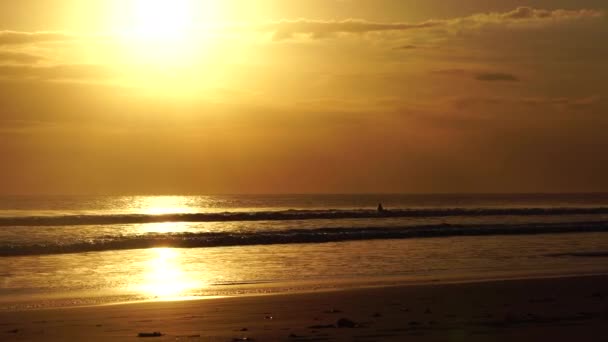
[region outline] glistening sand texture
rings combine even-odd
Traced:
[[[215,299],[199,301],[146,303],[54,310],[46,310],[0,313],[0,339],[8,341],[40,340],[49,341],[82,340],[93,341],[137,341],[141,332],[161,332],[164,336],[149,338],[154,341],[237,341],[241,340],[268,341],[539,341],[608,341],[608,275],[586,277],[499,281],[479,283],[422,285],[316,293]],[[356,322],[358,327],[334,327],[341,318]]]

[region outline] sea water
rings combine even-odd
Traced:
[[[0,197],[0,310],[125,302],[144,300],[162,300],[323,290],[420,282],[459,281],[503,278],[606,273],[608,265],[608,194],[528,194],[524,195],[289,195],[30,197]],[[386,211],[376,210],[380,202]]]

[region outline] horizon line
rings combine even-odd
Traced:
[[[42,194],[0,194],[0,198],[5,197],[176,197],[219,196],[375,196],[379,195],[388,196],[434,196],[441,195],[445,196],[456,195],[487,195],[568,195],[608,195],[608,191],[592,191],[588,192],[582,191],[568,191],[564,192],[358,192],[346,193],[338,192],[334,193],[326,192],[311,192],[251,193],[189,193],[185,194],[167,193],[147,194],[143,193],[135,194]]]

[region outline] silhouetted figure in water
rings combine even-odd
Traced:
[[[382,204],[383,203],[379,203],[377,208],[377,212],[381,214],[386,212]]]

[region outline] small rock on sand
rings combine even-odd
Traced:
[[[339,328],[355,328],[359,326],[357,323],[347,318],[342,318],[337,321],[336,326]]]
[[[152,332],[150,333],[142,332],[138,334],[138,337],[143,338],[160,337],[164,336],[163,335],[162,333],[158,332]]]
[[[325,311],[324,312],[324,313],[331,314],[342,313],[342,311],[338,309],[332,308],[332,309]]]
[[[332,324],[333,325],[316,325],[310,326],[307,328],[312,329],[327,329],[336,328],[336,326]]]

